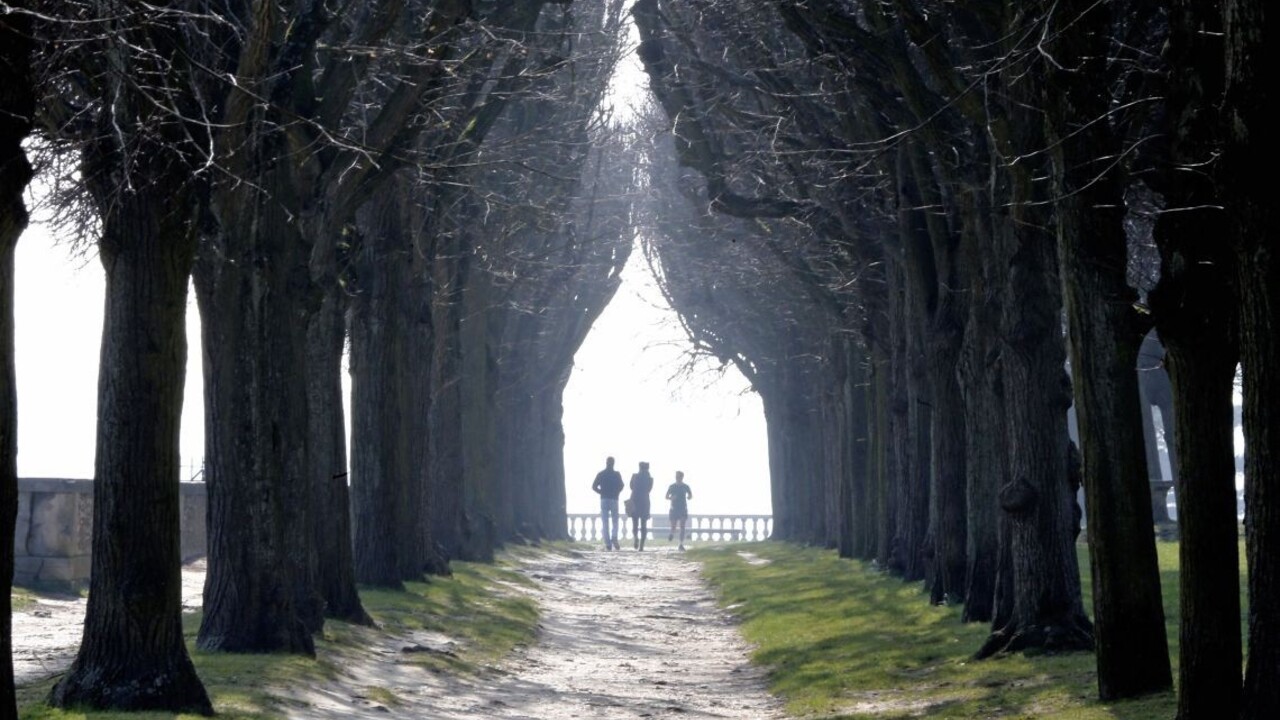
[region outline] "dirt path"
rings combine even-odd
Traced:
[[[86,603],[84,598],[73,596],[58,597],[41,595],[33,605],[12,613],[13,655],[16,685],[25,685],[64,671],[73,661],[81,640]],[[197,609],[201,606],[205,569],[204,560],[184,566],[182,594],[184,609]]]
[[[404,661],[405,639],[385,639],[369,661],[346,665],[341,682],[294,696],[308,707],[297,710],[296,718],[370,718],[392,716],[456,720],[480,718],[534,720],[668,718],[716,718],[764,720],[785,718],[780,703],[765,691],[763,672],[747,663],[748,649],[728,615],[719,609],[697,573],[697,565],[669,548],[642,553],[593,550],[552,553],[525,561],[521,570],[540,584],[536,594],[543,617],[538,640],[475,679],[434,676]],[[388,707],[370,697],[369,687],[388,689],[397,700]],[[429,647],[442,647],[448,638],[423,636],[408,639]]]
[[[543,615],[538,640],[477,677],[462,678],[433,674],[412,663],[403,650],[407,645],[447,648],[450,638],[423,634],[396,638],[369,632],[370,647],[338,659],[341,677],[325,686],[287,689],[291,717],[313,719],[406,717],[438,720],[489,719],[566,720],[572,718],[716,718],[764,720],[785,718],[781,705],[765,691],[763,672],[747,663],[747,648],[728,615],[719,609],[697,573],[697,564],[666,548],[649,552],[588,550],[550,553],[524,561],[522,571],[539,583],[535,593]],[[71,660],[79,635],[79,627],[34,651],[29,644],[19,652],[29,656],[34,652],[44,659],[34,677],[60,670]],[[20,647],[26,644],[31,618],[14,617]],[[49,653],[56,645],[63,649],[53,661]]]

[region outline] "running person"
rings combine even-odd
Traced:
[[[671,530],[668,540],[674,540],[677,524],[679,528],[679,550],[685,550],[683,543],[685,536],[688,513],[687,501],[693,498],[690,487],[684,483],[684,475],[683,471],[676,471],[676,481],[668,489],[665,496],[671,503],[669,518]]]

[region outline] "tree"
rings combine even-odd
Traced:
[[[32,128],[36,99],[31,72],[31,17],[12,10],[23,9],[24,3],[15,3],[15,7],[0,6],[0,109],[0,201],[0,595],[0,687],[0,715],[17,717],[12,660],[11,587],[14,569],[14,538],[18,499],[16,459],[17,455],[17,398],[14,368],[13,308],[14,250],[28,219],[23,195],[33,173],[22,144]]]
[[[1168,162],[1152,175],[1153,188],[1163,196],[1165,206],[1153,229],[1161,260],[1160,279],[1150,298],[1173,391],[1175,442],[1180,468],[1175,480],[1180,537],[1180,645],[1178,713],[1181,720],[1237,714],[1241,666],[1240,610],[1236,594],[1220,590],[1239,586],[1232,395],[1238,355],[1234,258],[1230,249],[1213,237],[1223,218],[1216,208],[1222,200],[1212,169],[1221,144],[1217,119],[1203,108],[1219,102],[1223,86],[1221,21],[1211,4],[1179,3],[1171,9],[1166,47]]]
[[[1249,606],[1248,657],[1239,717],[1250,720],[1280,715],[1280,684],[1274,680],[1280,663],[1280,593],[1280,486],[1276,455],[1280,390],[1275,373],[1280,364],[1280,348],[1276,340],[1276,308],[1280,306],[1280,259],[1275,250],[1276,210],[1257,183],[1249,183],[1247,173],[1259,172],[1270,155],[1263,150],[1263,128],[1275,93],[1264,73],[1276,48],[1275,12],[1264,3],[1250,0],[1225,0],[1224,11],[1225,74],[1221,187],[1229,231],[1233,237],[1241,290],[1241,358],[1245,373],[1244,414],[1246,494],[1246,549],[1248,561]]]
[[[1075,407],[1081,441],[1090,556],[1094,585],[1094,614],[1100,698],[1110,700],[1170,689],[1172,684],[1156,554],[1150,514],[1150,494],[1139,413],[1137,352],[1148,323],[1135,309],[1138,294],[1127,284],[1127,240],[1124,221],[1124,186],[1118,159],[1123,149],[1108,110],[1111,100],[1104,92],[1114,19],[1108,6],[1066,2],[1045,10],[1045,33],[1056,39],[1044,46],[1056,61],[1047,65],[1042,104],[1053,165],[1057,245],[1069,331]]]
[[[45,30],[64,43],[43,43],[43,108],[49,140],[79,154],[79,170],[101,227],[97,246],[106,274],[105,316],[99,377],[91,576],[83,639],[74,663],[50,694],[51,704],[134,710],[170,710],[212,714],[212,707],[188,655],[182,633],[180,589],[178,429],[186,364],[185,318],[188,281],[196,243],[196,196],[202,187],[192,168],[190,151],[203,137],[202,125],[185,120],[196,116],[197,102],[171,81],[182,74],[179,29],[161,12],[99,3],[61,8],[84,22],[66,22],[56,15],[45,15]],[[104,61],[86,61],[92,53]]]

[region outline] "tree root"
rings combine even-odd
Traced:
[[[1003,628],[993,631],[974,656],[977,661],[997,655],[1020,652],[1030,655],[1091,651],[1095,650],[1092,625],[1087,618],[1080,617],[1054,621],[1027,627],[1018,627],[1012,622]]]

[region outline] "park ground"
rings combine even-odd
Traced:
[[[513,549],[493,565],[457,564],[453,577],[408,586],[403,593],[368,589],[361,594],[380,626],[375,629],[330,622],[314,658],[192,654],[221,716],[240,718],[542,718],[845,718],[957,717],[1168,718],[1175,709],[1171,692],[1113,705],[1097,702],[1092,654],[970,660],[989,629],[983,624],[960,624],[958,607],[931,607],[917,587],[826,551],[774,543],[723,545],[683,554],[666,547],[640,553],[573,544]],[[139,718],[148,716],[49,710],[41,700],[75,652],[83,599],[22,594],[14,618],[22,718]],[[1160,543],[1167,623],[1176,661],[1177,544]],[[199,621],[199,590],[204,568],[197,564],[184,569],[186,625],[192,640]]]

